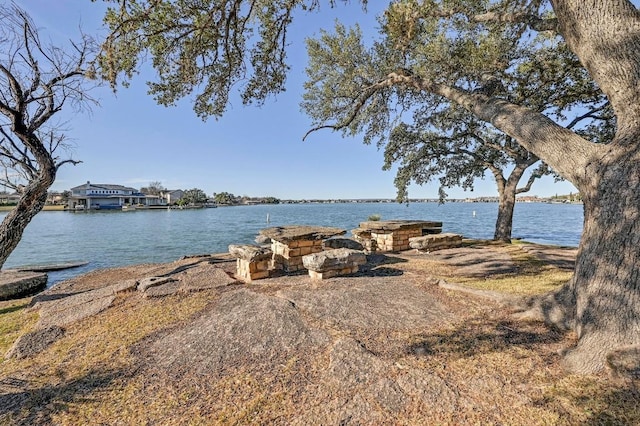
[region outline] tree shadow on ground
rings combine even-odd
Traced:
[[[370,254],[366,256],[368,265],[380,265],[402,263],[407,263],[409,260],[398,257],[392,256],[380,253],[373,253],[375,254]]]
[[[362,267],[360,271],[352,275],[356,276],[373,277],[377,277],[400,276],[404,274],[404,271],[395,268],[383,267],[378,267],[370,268]]]
[[[359,271],[355,276],[379,277],[380,276],[401,276],[405,272],[400,269],[383,266],[386,265],[391,265],[399,263],[407,263],[409,260],[377,253],[373,254],[367,255],[367,263],[361,266]]]
[[[179,273],[184,272],[191,269],[196,268],[201,264],[204,263],[211,263],[206,259],[201,259],[191,263],[187,264],[178,266],[175,268],[165,273],[158,275],[160,277],[170,277]]]
[[[126,372],[118,370],[105,372],[97,371],[90,371],[82,378],[52,386],[45,386],[38,388],[30,388],[28,382],[23,380],[7,378],[0,381],[0,424],[25,425],[54,424],[53,416],[57,413],[67,411],[72,402],[88,401],[90,393],[106,388],[116,379],[123,377]]]
[[[506,320],[493,320],[486,318],[477,318],[466,321],[457,328],[449,331],[419,335],[417,341],[407,346],[405,351],[408,355],[423,356],[431,356],[437,354],[442,354],[456,358],[465,358],[477,355],[504,351],[514,346],[533,350],[535,345],[556,343],[564,339],[566,333],[535,323],[523,323]]]
[[[640,424],[640,381],[631,381],[615,383],[608,381],[598,382],[590,377],[576,379],[562,386],[553,386],[552,391],[533,401],[533,405],[551,408],[559,414],[561,424],[577,424],[589,426],[604,425],[635,425]]]
[[[519,268],[508,254],[482,248],[467,247],[465,248],[437,251],[428,254],[431,260],[442,262],[447,265],[456,268],[456,275],[460,275],[468,277],[482,277],[517,273]]]
[[[545,265],[550,265],[562,270],[572,271],[575,267],[576,253],[577,250],[573,248],[550,248],[544,247],[540,248],[535,246],[531,247],[523,246],[522,250],[533,256]]]
[[[23,303],[25,304],[20,304],[0,309],[0,315],[12,313],[28,307],[30,305],[27,303]]]
[[[40,294],[32,298],[29,304],[29,308],[33,306],[39,302],[43,302],[52,301],[80,294],[90,290],[82,291],[72,293],[48,293]]]

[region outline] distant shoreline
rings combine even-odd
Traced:
[[[390,199],[329,199],[325,200],[315,199],[307,200],[283,200],[278,204],[357,204],[361,203],[380,204],[384,204],[397,203],[397,201]],[[582,201],[571,201],[559,199],[545,198],[541,198],[533,200],[517,200],[516,203],[534,203],[557,204],[582,204]],[[497,199],[485,197],[474,199],[450,199],[443,201],[446,203],[498,203]],[[42,211],[72,211],[64,205],[45,205]],[[417,199],[408,201],[410,203],[439,203],[438,199]],[[266,204],[220,204],[216,207],[232,207],[243,206],[268,205]],[[150,206],[141,210],[164,210],[168,206]],[[5,211],[10,211],[16,206],[10,205],[0,205],[0,212]],[[180,209],[171,205],[171,208]],[[194,207],[184,207],[184,209],[192,208]]]
[[[64,211],[66,210],[64,205],[45,205],[43,209],[43,211]],[[1,205],[0,207],[0,211],[10,211],[16,206],[10,205]]]

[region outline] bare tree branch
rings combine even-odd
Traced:
[[[548,171],[548,167],[544,164],[543,164],[532,172],[525,186],[520,188],[516,189],[516,194],[526,193],[530,190],[534,182],[538,179],[545,175]],[[533,163],[529,164],[532,165]]]
[[[65,164],[78,164],[76,160],[59,158],[55,151],[64,148],[65,134],[60,124],[51,123],[51,118],[65,107],[81,108],[94,100],[87,95],[85,69],[89,64],[88,59],[94,50],[92,40],[84,36],[80,43],[72,43],[68,51],[56,46],[44,45],[41,41],[35,26],[26,13],[16,6],[0,5],[0,16],[4,24],[0,27],[0,168],[2,168],[0,180],[4,185],[17,191],[21,195],[17,206],[6,215],[0,225],[0,268],[17,245],[26,226],[41,209],[46,201],[48,190],[55,180],[58,169]]]
[[[582,115],[575,117],[566,127],[567,129],[571,129],[577,125],[577,124],[586,119],[591,118],[599,119],[603,120],[607,118],[606,116],[598,116],[597,113],[602,111],[609,107],[609,103],[606,103],[598,107],[596,107]]]

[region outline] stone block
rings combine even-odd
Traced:
[[[442,233],[440,234],[430,234],[419,237],[411,238],[409,243],[410,247],[422,251],[431,251],[451,248],[460,247],[462,243],[462,235],[450,233]]]
[[[267,248],[253,245],[229,245],[228,249],[230,254],[238,259],[242,259],[251,262],[265,260],[271,258],[272,254],[272,250]]]
[[[270,276],[270,272],[267,270],[265,271],[263,271],[252,273],[250,278],[253,280],[265,279],[269,277]]]
[[[271,244],[272,251],[274,255],[284,255],[285,249],[287,249],[287,246],[277,241],[272,241],[272,246]]]
[[[260,260],[262,261],[250,262],[249,263],[249,272],[252,273],[260,272],[265,271],[269,269],[270,260]]]
[[[301,249],[299,248],[292,248],[294,249],[290,249],[288,254],[290,258],[297,257],[301,256]]]
[[[237,262],[236,275],[238,279],[246,283],[249,283],[255,280],[267,278],[269,277],[272,263],[268,259],[252,262],[242,259],[238,259]]]
[[[302,258],[304,267],[309,270],[309,274],[312,279],[324,279],[335,276],[348,274],[357,272],[360,265],[366,264],[366,257],[363,252],[344,248],[340,248],[307,255]]]
[[[422,235],[434,234],[438,234],[442,233],[442,228],[440,227],[433,227],[431,228],[423,228],[422,231]]]

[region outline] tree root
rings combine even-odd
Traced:
[[[622,340],[612,338],[606,331],[589,333],[580,337],[578,344],[564,353],[562,365],[567,372],[579,374],[596,374],[607,370],[613,375],[620,378],[640,379],[640,347],[631,335]],[[441,280],[437,283],[441,288],[462,292],[489,299],[514,310],[513,316],[516,320],[531,321],[539,321],[560,330],[576,330],[576,306],[572,283],[568,282],[559,289],[552,292],[531,297],[525,297],[509,295],[493,291],[475,289]]]
[[[567,283],[557,290],[541,295],[525,298],[523,304],[517,307],[518,312],[514,313],[514,318],[521,320],[536,321],[540,321],[561,330],[573,330],[575,326],[575,297],[570,283]]]

